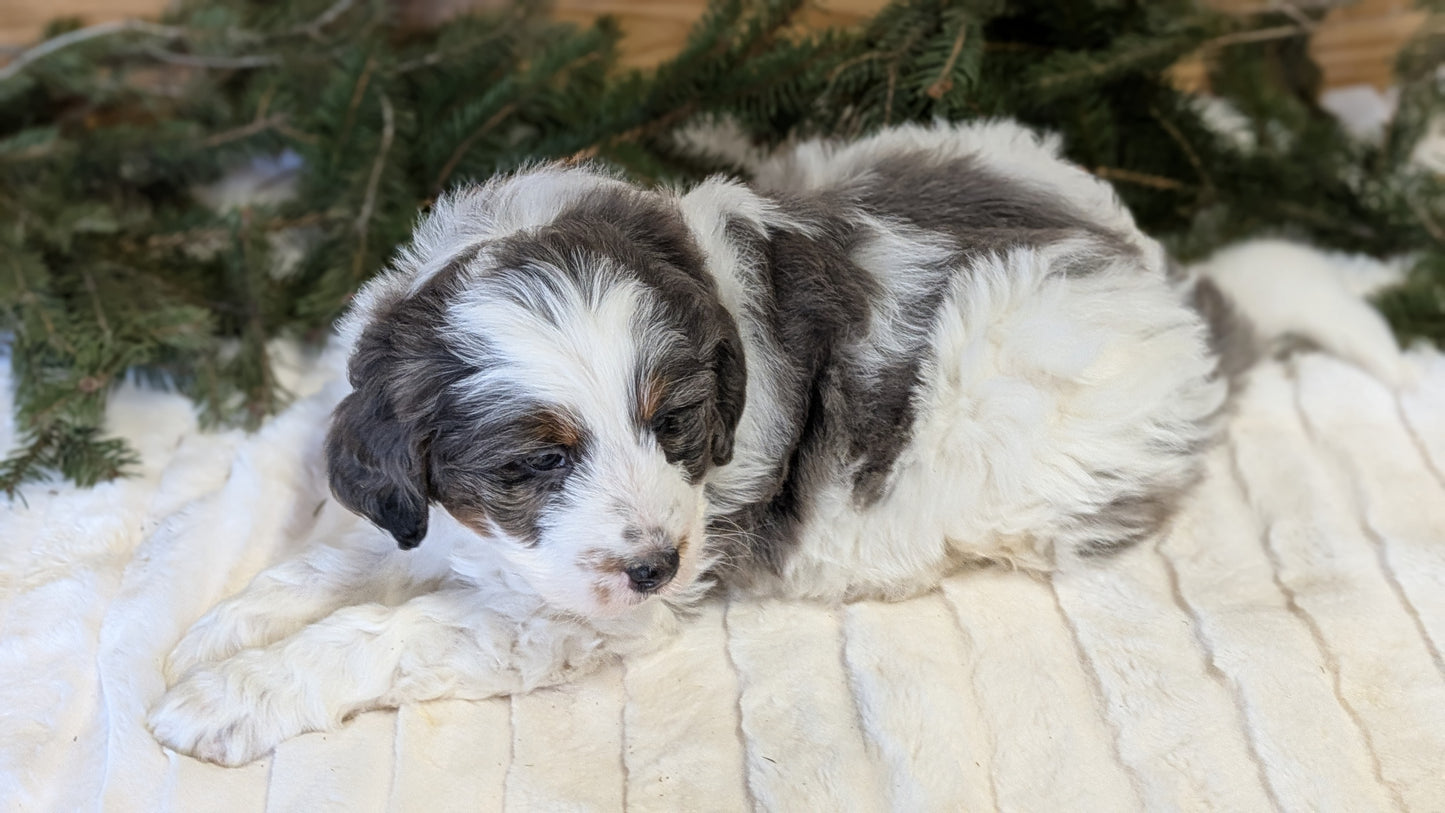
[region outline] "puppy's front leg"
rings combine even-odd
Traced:
[[[196,665],[224,660],[244,649],[268,646],[346,606],[375,602],[394,605],[431,589],[447,572],[449,541],[441,537],[419,551],[398,556],[391,538],[358,518],[334,500],[328,500],[303,551],[262,571],[242,590],[220,602],[191,626],[168,656],[164,667],[168,684],[174,684]]]
[[[221,661],[244,649],[263,646],[279,640],[349,604],[384,600],[384,559],[364,550],[346,550],[326,545],[315,545],[299,556],[277,564],[261,572],[242,591],[220,602],[192,625],[166,658],[165,673],[168,684],[174,684],[197,665]]]
[[[657,616],[635,622],[631,629],[607,631],[519,606],[507,612],[489,608],[473,590],[453,589],[421,596],[397,607],[366,605],[347,607],[269,647],[241,651],[223,662],[197,666],[164,695],[149,717],[150,727],[162,745],[222,765],[242,765],[272,750],[279,742],[303,732],[330,729],[355,712],[444,697],[477,699],[553,685],[596,667],[612,650],[602,644],[619,633],[634,640],[664,627]]]

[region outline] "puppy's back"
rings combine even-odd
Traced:
[[[857,205],[871,215],[946,234],[965,247],[988,251],[1054,242],[1071,236],[1091,236],[1122,252],[1135,252],[1149,273],[1163,273],[1166,264],[1163,249],[1140,231],[1109,185],[1061,157],[1059,139],[1029,129],[1009,120],[962,124],[902,125],[854,142],[808,141],[782,150],[756,167],[753,186],[766,195],[834,198],[834,206]]]

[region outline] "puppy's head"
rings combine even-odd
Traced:
[[[736,325],[719,301],[696,244],[673,199],[582,170],[544,170],[492,183],[440,203],[392,272],[364,290],[343,332],[354,343],[348,372],[354,390],[336,409],[326,446],[332,490],[341,502],[392,534],[402,548],[414,547],[426,537],[428,508],[435,502],[484,539],[551,604],[584,615],[611,615],[654,595],[681,592],[697,577],[705,554],[703,481],[711,468],[728,462],[744,398],[744,361]]]

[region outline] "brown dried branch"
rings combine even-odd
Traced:
[[[517,105],[512,102],[500,108],[462,141],[454,150],[443,166],[432,186],[438,194],[443,191],[447,180],[465,155],[476,142],[517,109]]]
[[[338,137],[338,142],[343,142],[354,124],[356,114],[376,65],[375,56],[369,56],[354,87]]]
[[[372,166],[362,207],[355,221],[355,228],[358,234],[358,244],[353,263],[353,276],[359,278],[361,273],[369,232],[369,226],[373,213],[381,176],[394,139],[395,130],[394,111],[392,103],[386,94],[382,93],[378,96],[380,102],[383,120],[383,128],[378,152]]]
[[[1188,184],[1169,178],[1116,167],[1100,166],[1092,170],[1093,174],[1106,180],[1117,181],[1167,190],[1178,190],[1188,188]]]
[[[214,134],[202,141],[202,147],[213,147],[251,136],[275,128],[280,124],[286,121],[287,117],[283,114],[276,114],[265,118],[258,118],[247,124],[242,126]]]
[[[1298,25],[1288,25],[1237,32],[1220,36],[1204,42],[1200,49],[1205,50],[1215,49],[1231,45],[1253,43],[1281,39],[1285,39],[1307,35],[1310,31]]]
[[[269,54],[232,56],[184,54],[156,48],[147,48],[144,53],[158,60],[172,64],[190,67],[227,70],[254,69],[274,66],[280,64],[282,58]]]
[[[1206,194],[1213,196],[1215,192],[1215,188],[1202,160],[1196,151],[1176,126],[1165,118],[1156,108],[1151,107],[1149,112],[1152,117],[1180,148],[1195,170]]]
[[[321,35],[321,30],[346,13],[354,3],[354,0],[338,0],[311,21],[291,29],[290,34],[295,35],[303,35],[318,39]]]
[[[966,39],[968,28],[966,23],[960,25],[960,29],[954,41],[950,54],[942,68],[937,79],[927,88],[926,92],[929,97],[939,101],[953,86],[951,75]]]

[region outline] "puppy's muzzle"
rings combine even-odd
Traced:
[[[675,547],[655,552],[639,560],[625,569],[632,589],[640,593],[651,593],[666,585],[676,573],[679,563],[679,552]]]

